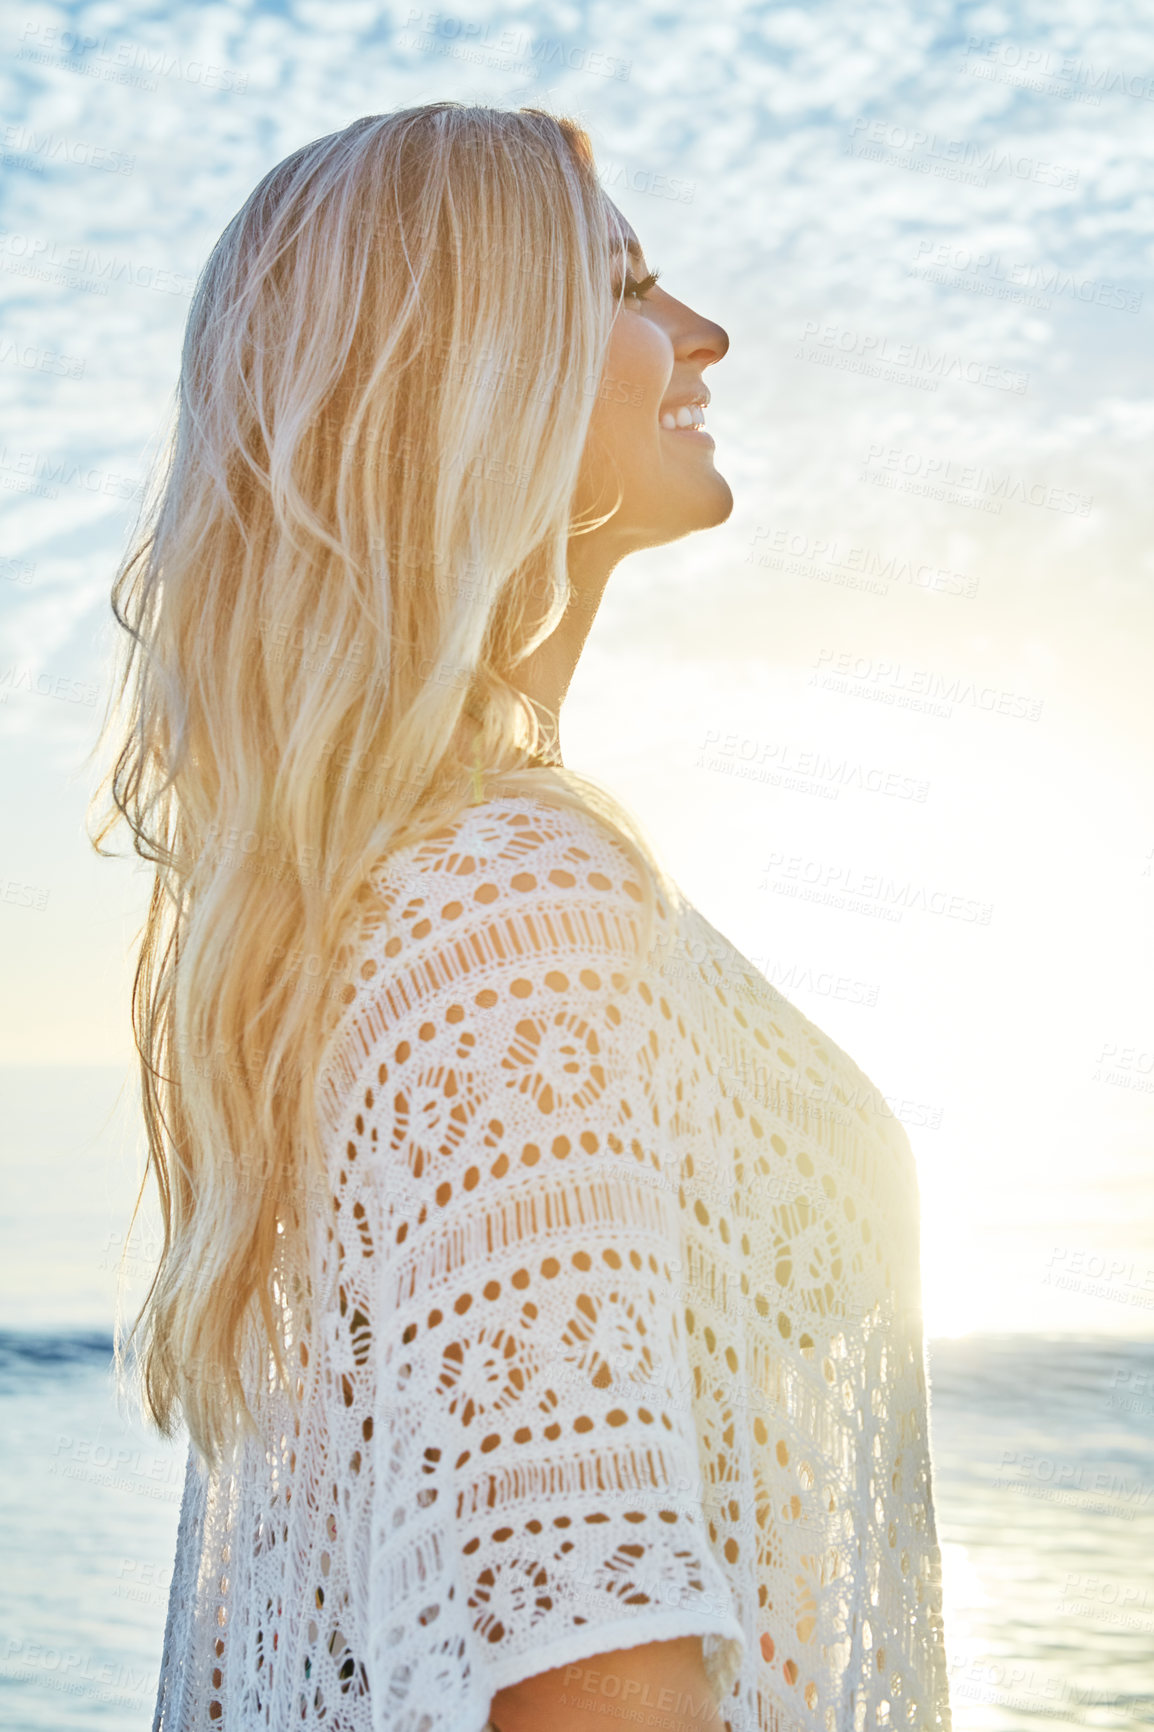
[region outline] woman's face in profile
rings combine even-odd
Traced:
[[[730,487],[714,466],[712,436],[697,427],[710,394],[703,371],[726,354],[730,340],[723,328],[692,310],[654,282],[637,236],[622,214],[613,207],[615,226],[629,248],[622,303],[617,314],[585,448],[578,511],[600,511],[612,504],[620,485],[623,503],[603,532],[623,551],[662,543],[725,521],[734,505]],[[621,266],[617,262],[612,287],[618,290]]]

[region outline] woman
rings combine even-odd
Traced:
[[[166,1224],[165,1248],[138,1329],[145,1408],[166,1436],[184,1419],[191,1439],[155,1724],[163,1732],[303,1725],[352,1732],[584,1732],[608,1714],[676,1732],[949,1727],[919,1305],[916,1179],[906,1138],[862,1073],[706,923],[654,861],[627,812],[562,763],[557,717],[610,572],[624,555],[724,521],[733,502],[701,428],[705,370],[726,354],[726,333],[657,287],[634,233],[600,190],[586,134],[548,114],[442,103],[359,121],[292,154],[260,183],[212,251],[189,316],[172,453],[113,598],[130,638],[121,691],[132,695],[101,839],[122,814],[157,876],[133,997],[151,1156]]]

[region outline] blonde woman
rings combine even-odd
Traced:
[[[709,925],[659,867],[627,812],[562,761],[558,715],[609,575],[625,554],[721,523],[733,504],[701,422],[727,335],[656,284],[635,234],[600,189],[587,135],[552,115],[445,102],[362,119],[295,152],[264,177],[212,250],[189,315],[174,436],[113,598],[128,637],[120,695],[126,714],[96,846],[123,815],[156,876],[133,996],[150,1157],[165,1225],[163,1257],[131,1334],[146,1412],[167,1436],[187,1423],[190,1446],[157,1704],[156,1731],[587,1732],[609,1717],[677,1732],[855,1732],[949,1728],[920,1315],[917,1187],[908,1142],[865,1076]]]

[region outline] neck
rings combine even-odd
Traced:
[[[542,748],[539,757],[544,761],[561,764],[560,712],[580,656],[592,626],[612,570],[627,549],[617,550],[596,531],[587,535],[571,537],[568,546],[567,566],[570,585],[570,601],[564,617],[549,637],[518,664],[514,674],[517,685],[534,706],[542,726]]]

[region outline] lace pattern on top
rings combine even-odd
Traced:
[[[636,985],[625,984],[641,930],[641,888],[626,852],[591,816],[512,795],[468,809],[436,835],[380,862],[359,935],[357,988],[334,1033],[322,1079],[330,1183],[318,1209],[299,1329],[300,1379],[294,1401],[263,1386],[257,1349],[248,1368],[266,1435],[211,1480],[190,1454],[154,1732],[310,1727],[338,1732],[486,1732],[492,1695],[525,1676],[640,1643],[698,1634],[728,1732],[950,1732],[920,1315],[917,1181],[906,1135],[866,1077],[688,904],[660,905],[657,943]]]

